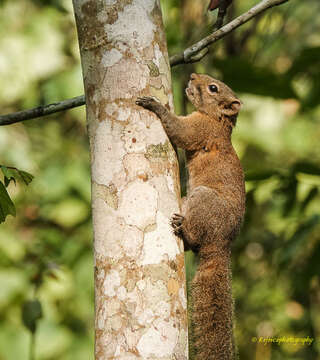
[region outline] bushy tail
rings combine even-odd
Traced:
[[[230,256],[225,256],[222,253],[221,256],[215,256],[211,259],[201,260],[196,274],[192,284],[192,336],[195,349],[196,360],[233,360],[234,356],[232,326],[232,320],[233,306],[231,286]]]

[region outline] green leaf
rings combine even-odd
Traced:
[[[0,169],[4,177],[4,185],[0,180],[0,223],[5,221],[7,215],[11,215],[16,216],[16,210],[14,205],[6,189],[12,180],[16,185],[16,177],[20,177],[23,182],[27,185],[31,182],[34,176],[29,173],[25,171],[20,170],[14,167],[7,167],[3,165],[0,165]]]
[[[0,223],[5,221],[7,215],[11,215],[15,217],[16,213],[15,207],[3,183],[0,180]]]
[[[19,170],[17,170],[22,179],[27,186],[33,179],[35,177],[31,174],[25,171]]]
[[[11,181],[13,181],[16,185],[15,173],[12,169],[8,169],[6,166],[2,165],[0,167],[2,172],[4,176],[4,183],[7,188]]]
[[[12,167],[9,168],[3,165],[0,165],[0,168],[4,176],[4,182],[6,187],[9,185],[10,181],[14,181],[16,184],[16,177],[19,175],[23,182],[27,185],[33,180],[34,176],[31,174],[25,171]]]
[[[41,318],[43,313],[42,310],[42,306],[39,300],[35,299],[37,300],[31,300],[27,301],[23,304],[22,311],[22,319],[23,323],[26,327],[28,329],[33,333],[35,332],[36,328],[36,322]]]

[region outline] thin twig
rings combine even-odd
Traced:
[[[238,27],[247,22],[257,15],[270,8],[281,4],[286,2],[290,0],[262,0],[260,3],[253,7],[247,12],[241,15],[218,30],[189,47],[181,54],[175,55],[170,58],[170,62],[171,66],[173,66],[190,62],[190,58],[203,49],[208,46],[219,40]]]
[[[85,95],[80,96],[58,102],[22,111],[12,113],[5,115],[0,116],[0,125],[7,125],[26,120],[44,116],[65,110],[84,105],[85,103]]]
[[[174,55],[170,57],[170,63],[171,67],[181,64],[184,64],[198,61],[204,57],[208,52],[205,48],[219,40],[238,27],[247,22],[257,15],[270,8],[289,1],[290,0],[262,0],[262,1],[245,13],[239,16],[235,19],[211,34],[186,49],[180,54]],[[7,125],[22,121],[39,117],[80,106],[85,104],[85,96],[83,95],[74,98],[65,100],[51,104],[27,110],[4,115],[0,115],[0,125]]]

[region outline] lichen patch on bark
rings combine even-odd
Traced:
[[[107,67],[112,66],[118,62],[122,57],[122,56],[121,52],[114,48],[109,51],[107,51],[102,55],[101,64],[103,67]]]
[[[149,225],[153,224],[156,220],[156,216],[158,193],[150,184],[137,180],[127,185],[129,186],[122,192],[120,201],[119,210],[120,214],[125,220],[127,224],[135,226],[142,230]]]
[[[123,131],[123,137],[125,149],[127,153],[144,153],[146,150],[146,128],[145,124],[141,121],[137,121],[131,122]],[[135,114],[135,115],[139,120],[139,118],[140,117]]]
[[[148,65],[144,64],[139,64],[134,60],[130,58],[121,58],[118,62],[111,66],[105,69],[105,74],[102,79],[103,82],[102,87],[102,95],[105,99],[109,101],[113,101],[117,99],[127,99],[132,98],[136,94],[146,88],[149,71]]]
[[[150,89],[151,95],[155,97],[163,104],[168,104],[168,96],[165,91],[163,87],[162,87],[159,89],[158,89],[155,87],[151,87]]]
[[[159,264],[162,260],[169,259],[174,259],[180,251],[177,245],[177,243],[172,241],[172,231],[170,226],[168,217],[164,216],[159,210],[157,213],[157,220],[156,222],[158,225],[156,230],[145,234],[144,240],[143,253],[144,255],[140,265]]]
[[[164,321],[158,320],[141,338],[137,346],[137,348],[141,356],[145,358],[155,357],[158,358],[162,358],[166,356],[170,356],[173,350],[176,345],[178,337],[178,330],[171,321]]]
[[[111,123],[105,121],[100,123],[95,133],[93,153],[94,153],[94,160],[92,166],[92,180],[99,184],[109,185],[109,183],[113,181],[114,173],[124,172],[123,165],[121,159],[125,154],[125,150],[122,141],[114,141],[117,132],[120,136],[122,128],[116,124],[112,130]],[[109,171],[112,167],[113,172]],[[99,157],[95,155],[99,153]]]
[[[106,5],[108,6],[115,5],[116,4],[118,0],[105,0]]]
[[[166,136],[163,130],[161,123],[158,119],[153,119],[149,125],[147,125],[146,134],[147,132],[146,145],[148,146],[152,146],[156,144],[164,144],[168,141]]]
[[[187,308],[187,304],[186,297],[185,288],[183,287],[182,286],[179,290],[179,296],[182,307],[185,309]]]
[[[142,247],[143,241],[143,233],[137,228],[133,226],[126,225],[123,220],[119,219],[117,222],[110,220],[111,216],[106,222],[107,225],[111,227],[106,231],[102,241],[96,245],[98,249],[100,255],[105,258],[109,258],[112,262],[118,261],[124,257],[130,259],[134,258],[139,258],[141,254]]]
[[[92,191],[96,193],[98,198],[103,199],[109,206],[115,210],[118,208],[118,201],[117,190],[114,184],[110,183],[109,186],[102,185],[94,183],[93,181],[92,186],[93,190]]]
[[[108,274],[106,276],[104,282],[104,294],[107,296],[112,297],[116,295],[116,290],[120,285],[120,277],[119,273],[115,270],[110,270]]]
[[[121,42],[129,45],[132,49],[139,48],[144,48],[150,45],[154,37],[154,32],[156,28],[154,24],[151,20],[149,14],[152,10],[154,5],[154,0],[136,0],[124,8],[122,12],[118,13],[118,20],[112,24],[106,24],[104,28],[109,40],[107,41],[116,43]]]

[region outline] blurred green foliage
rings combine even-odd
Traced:
[[[243,102],[243,108],[232,138],[246,173],[247,211],[242,231],[233,248],[233,283],[235,302],[236,336],[240,359],[273,360],[320,359],[320,200],[319,196],[320,174],[320,153],[318,145],[320,134],[320,16],[320,4],[318,0],[301,1],[291,0],[286,4],[272,9],[212,46],[210,54],[199,63],[174,68],[172,72],[176,111],[182,113],[191,111],[183,90],[192,71],[205,72],[224,80],[238,93]],[[17,207],[17,218],[9,216],[0,228],[0,360],[28,359],[31,334],[24,325],[37,326],[35,337],[35,358],[41,360],[93,359],[93,275],[92,234],[90,214],[90,171],[84,107],[0,129],[0,163],[28,171],[36,177],[29,186],[11,181],[7,188]],[[7,0],[0,3],[0,77],[3,90],[0,94],[1,112],[6,113],[83,94],[77,41],[71,2],[67,0]],[[162,2],[170,55],[178,52],[210,32],[216,13],[206,14],[207,1],[171,0]],[[312,345],[272,344],[253,343],[252,337],[267,337],[296,336],[314,338]],[[255,0],[236,1],[228,16],[232,18],[251,7]],[[195,260],[190,252],[186,255],[189,280],[194,269]],[[35,311],[30,320],[26,315],[26,303]]]
[[[4,222],[7,216],[10,215],[16,216],[16,210],[14,205],[6,189],[9,185],[11,181],[16,184],[17,179],[28,185],[32,180],[34,176],[22,170],[20,170],[14,167],[7,167],[3,165],[0,165],[0,169],[2,173],[3,177],[3,181],[4,182],[0,181],[0,223]]]

